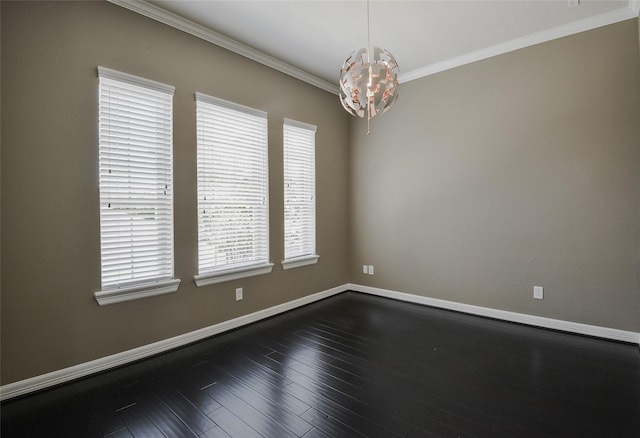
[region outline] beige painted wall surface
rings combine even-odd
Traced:
[[[399,101],[393,110],[373,122],[373,133],[367,137],[365,123],[351,125],[351,239],[351,282],[452,301],[632,331],[640,331],[640,71],[638,20],[634,19],[471,64],[401,85]],[[544,286],[544,301],[532,299],[532,286]],[[375,276],[362,275],[362,264],[374,264]]]
[[[101,2],[2,2],[2,238],[2,385],[158,341],[346,283],[348,279],[348,115],[341,110],[337,97],[188,35],[114,5]],[[100,288],[100,271],[97,154],[97,70],[99,65],[174,85],[175,237],[176,277],[183,280],[177,293],[99,308],[92,295]],[[192,279],[197,270],[195,90],[269,112],[270,208],[271,261],[276,264],[271,274],[196,289]],[[279,262],[283,259],[282,119],[286,117],[317,125],[317,227],[319,264],[283,272]],[[234,302],[235,287],[244,287],[245,301]]]

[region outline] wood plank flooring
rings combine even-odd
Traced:
[[[544,330],[349,292],[311,305],[138,363],[1,404],[1,430],[3,438],[24,437],[137,437],[268,438],[295,437],[640,437],[640,353],[637,346]]]

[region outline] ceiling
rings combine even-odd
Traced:
[[[588,0],[432,1],[372,0],[369,5],[371,45],[386,48],[394,54],[400,66],[400,82],[404,82],[491,56],[638,16],[640,0]],[[311,0],[283,1],[264,1],[110,0],[115,3],[203,38],[332,92],[336,92],[339,67],[351,52],[367,45],[367,1],[315,1]]]

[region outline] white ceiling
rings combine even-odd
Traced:
[[[400,66],[400,82],[410,80],[470,62],[567,35],[638,16],[640,0],[522,0],[500,1],[479,0],[465,1],[432,1],[372,0],[370,4],[371,45],[384,47],[394,54]],[[312,0],[282,1],[217,1],[153,0],[145,2],[130,0],[109,0],[196,35],[326,89],[335,90],[340,66],[349,53],[367,44],[367,1],[317,1]]]

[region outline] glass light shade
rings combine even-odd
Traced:
[[[398,74],[398,65],[393,55],[385,49],[374,47],[370,59],[367,53],[367,49],[363,48],[355,51],[346,59],[340,70],[340,100],[345,109],[354,116],[365,117],[369,120],[391,109],[397,100]]]

